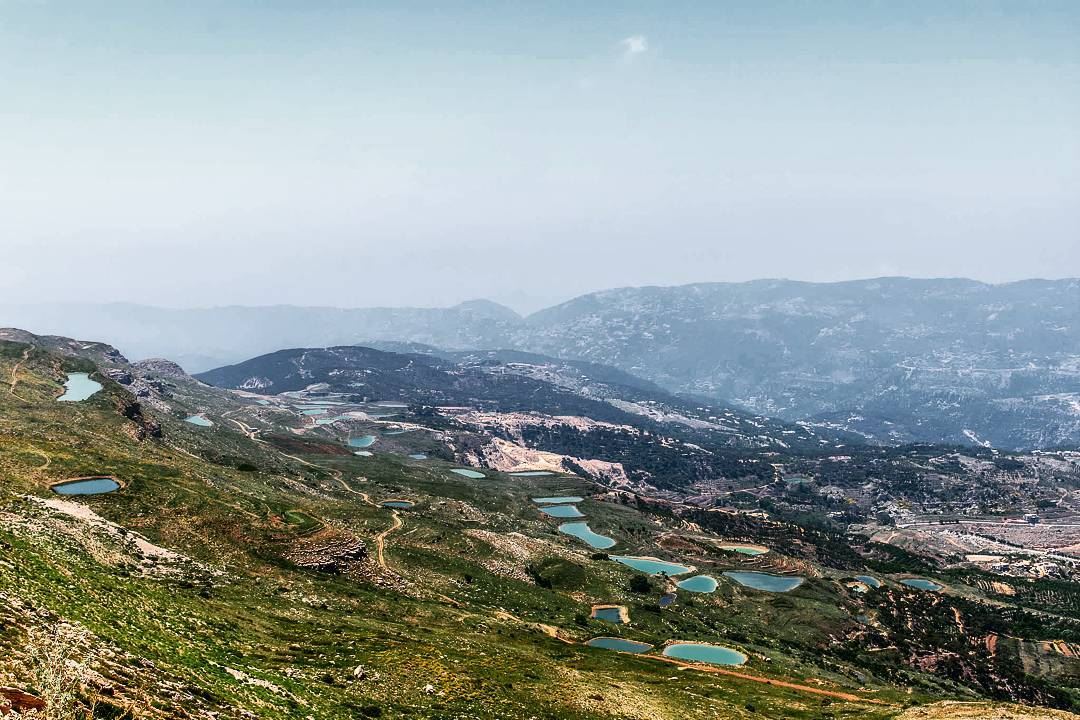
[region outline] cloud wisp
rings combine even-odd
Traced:
[[[624,62],[631,62],[638,56],[647,52],[649,47],[647,38],[643,35],[638,34],[627,37],[621,40],[619,45],[622,50],[622,58]]]

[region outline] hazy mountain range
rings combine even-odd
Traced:
[[[169,310],[137,305],[0,305],[0,325],[108,341],[132,357],[167,356],[194,373],[284,348],[406,343],[414,350],[516,349],[609,365],[654,382],[669,391],[712,398],[787,420],[804,420],[891,441],[917,440],[989,444],[1002,447],[1046,447],[1080,442],[1080,280],[1032,281],[995,285],[960,279],[927,280],[887,278],[826,284],[774,280],[618,289],[585,295],[525,317],[495,303],[480,300],[440,309],[394,308],[350,309],[280,306]]]

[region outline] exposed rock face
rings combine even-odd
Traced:
[[[273,386],[273,381],[264,377],[250,377],[242,382],[239,388],[249,391],[259,391],[266,390]]]
[[[119,368],[108,368],[103,370],[103,374],[119,384],[126,386],[130,386],[135,380],[134,376],[129,371]]]
[[[162,437],[162,430],[159,422],[145,415],[139,402],[119,394],[114,401],[118,411],[132,423],[124,428],[133,439],[141,441],[149,437],[158,438]]]
[[[592,459],[585,459],[549,452],[531,449],[500,438],[496,437],[476,451],[466,454],[466,460],[475,466],[486,467],[505,472],[534,471],[571,472],[580,474],[602,482],[612,488],[629,489],[632,484],[624,468],[621,463]]]
[[[32,711],[46,711],[47,703],[41,698],[16,688],[4,686],[0,686],[0,715],[7,714],[6,709],[18,713],[26,713]]]

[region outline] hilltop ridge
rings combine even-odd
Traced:
[[[883,278],[835,283],[813,283],[778,280],[617,289],[588,294],[524,317],[489,301],[474,301],[443,309],[348,309],[283,307],[185,310],[82,305],[0,307],[0,321],[107,339],[134,357],[163,356],[179,360],[188,370],[201,371],[286,347],[319,347],[410,343],[446,351],[517,350],[611,366],[654,382],[671,392],[701,396],[758,414],[836,427],[881,442],[939,442],[988,445],[1006,450],[1080,445],[1080,280],[1033,280],[995,285],[962,279]]]

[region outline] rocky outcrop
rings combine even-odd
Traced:
[[[114,403],[118,411],[131,422],[125,427],[125,431],[136,441],[141,441],[147,438],[161,438],[163,429],[158,421],[145,415],[140,403],[124,394],[115,396]]]
[[[326,528],[310,536],[299,541],[285,553],[286,558],[298,566],[332,574],[345,574],[365,560],[369,554],[362,540],[349,533],[331,528]]]
[[[160,358],[151,358],[134,363],[134,367],[143,375],[152,377],[188,380],[192,379],[183,369],[180,365],[172,361]]]
[[[0,686],[0,715],[7,715],[11,713],[25,713],[31,711],[45,711],[47,707],[46,701],[37,696],[13,687]]]

